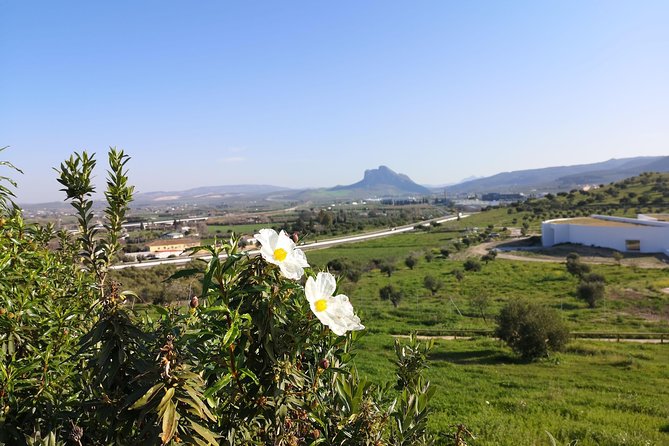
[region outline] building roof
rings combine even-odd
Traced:
[[[576,217],[578,218],[573,218],[554,220],[550,221],[550,223],[559,224],[568,224],[590,226],[623,227],[635,227],[643,224],[641,223],[623,222],[617,221],[607,220],[590,217]]]
[[[639,214],[638,218],[621,217],[604,215],[593,215],[588,217],[565,218],[561,219],[549,220],[543,223],[576,225],[587,226],[612,227],[638,227],[642,226],[647,227],[669,227],[669,218],[665,219],[654,216],[651,218],[644,218],[649,216]]]
[[[669,214],[646,214],[647,216],[655,219],[658,221],[669,222]]]
[[[177,238],[175,239],[158,239],[147,243],[146,246],[159,246],[180,245],[191,245],[195,246],[200,243],[200,239],[190,238]]]

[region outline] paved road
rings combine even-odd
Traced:
[[[307,243],[299,245],[300,249],[305,250],[325,248],[341,244],[349,243],[399,234],[414,230],[414,226],[429,225],[434,222],[441,223],[457,220],[458,216],[445,216],[423,221],[408,225],[400,226],[387,230],[373,232]],[[182,257],[170,259],[145,261],[140,263],[127,263],[111,266],[110,269],[122,269],[131,267],[142,268],[146,268],[166,264],[173,264],[178,265],[185,264],[191,261],[194,257]],[[259,254],[259,250],[248,251],[249,256]],[[205,260],[210,260],[211,256],[199,257]],[[470,214],[466,214],[461,217],[466,218]],[[227,257],[222,254],[221,258]]]

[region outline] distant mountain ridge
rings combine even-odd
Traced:
[[[646,172],[669,172],[669,156],[656,156],[654,157],[638,157],[615,159],[597,163],[523,170],[500,173],[492,176],[465,182],[445,188],[448,194],[498,192],[522,192],[567,190],[588,184],[599,184],[617,181]]]
[[[161,204],[191,202],[210,204],[223,202],[237,204],[266,200],[272,201],[325,202],[330,200],[424,196],[434,194],[441,194],[444,190],[449,194],[479,193],[494,192],[504,193],[525,192],[550,192],[573,189],[586,184],[604,184],[635,176],[643,172],[669,172],[669,156],[648,156],[614,159],[598,163],[551,167],[505,172],[488,177],[481,177],[442,187],[427,188],[412,181],[409,176],[394,171],[386,166],[365,170],[362,180],[349,185],[340,185],[329,188],[305,189],[294,189],[270,185],[227,185],[198,187],[181,191],[157,191],[136,193],[132,205]],[[53,206],[62,207],[65,203],[49,203]],[[37,207],[48,203],[27,205]]]
[[[397,173],[386,166],[381,165],[376,169],[371,169],[365,170],[363,179],[353,184],[344,186],[340,185],[327,190],[332,191],[356,191],[379,196],[394,196],[411,194],[422,195],[427,195],[431,193],[429,189],[414,182],[406,174]]]
[[[220,186],[204,186],[181,191],[164,191],[142,192],[135,194],[134,199],[134,203],[161,202],[165,202],[189,200],[204,201],[216,200],[223,198],[238,198],[258,196],[291,190],[289,188],[267,185],[222,185]]]

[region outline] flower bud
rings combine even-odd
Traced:
[[[319,367],[323,369],[328,369],[330,365],[329,360],[324,358],[319,363]]]
[[[199,300],[197,296],[192,296],[190,302],[190,308],[194,309],[198,307],[199,303]]]
[[[293,242],[297,244],[299,239],[298,234],[297,232],[293,232],[292,236],[291,237],[293,241]]]

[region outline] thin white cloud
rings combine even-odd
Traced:
[[[232,157],[227,157],[218,159],[218,162],[224,164],[229,164],[242,162],[246,160],[246,158],[245,157],[237,156],[230,156]]]

